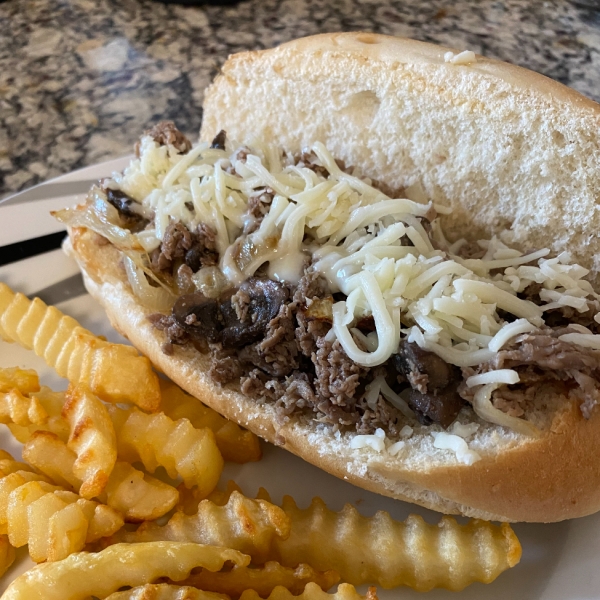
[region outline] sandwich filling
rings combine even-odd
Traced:
[[[56,213],[63,222],[93,230],[121,250],[129,282],[140,303],[153,311],[149,319],[164,335],[164,352],[175,353],[178,346],[190,346],[213,357],[209,375],[220,385],[240,384],[242,392],[260,402],[275,402],[282,422],[298,412],[323,423],[369,435],[381,429],[391,439],[398,439],[405,428],[416,421],[448,428],[461,412],[530,436],[540,432],[530,417],[540,406],[539,396],[548,385],[579,404],[583,418],[588,418],[598,401],[600,374],[600,297],[585,278],[589,271],[572,261],[568,251],[553,257],[546,248],[523,251],[507,246],[500,237],[472,242],[445,239],[442,218],[450,209],[430,201],[418,184],[395,191],[334,159],[321,142],[299,155],[290,155],[257,139],[248,146],[238,146],[221,131],[212,142],[194,145],[170,123],[162,123],[142,137],[130,166],[93,188],[85,208]]]

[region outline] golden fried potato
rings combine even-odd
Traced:
[[[30,471],[16,471],[5,476],[0,479],[0,534],[8,534],[7,511],[10,494],[24,484],[31,481],[41,481],[49,483],[48,479],[44,476]]]
[[[267,562],[263,567],[234,567],[231,571],[214,573],[204,570],[193,574],[182,582],[178,582],[179,585],[187,585],[204,590],[224,593],[233,598],[238,598],[246,590],[255,590],[261,598],[266,598],[276,587],[281,586],[287,589],[294,594],[301,594],[308,582],[313,582],[326,591],[339,582],[340,578],[335,571],[319,572],[308,565],[302,564],[295,568],[286,568],[275,562]]]
[[[141,462],[148,471],[153,472],[161,465],[173,480],[180,475],[186,487],[197,486],[200,494],[204,497],[215,488],[223,468],[223,459],[217,447],[213,433],[209,428],[195,429],[187,419],[174,421],[162,413],[148,415],[135,408],[126,410],[111,406],[109,410],[117,435],[118,445],[117,449],[119,458],[131,463]]]
[[[176,507],[177,511],[185,513],[187,515],[195,515],[198,511],[198,506],[201,501],[205,499],[210,501],[219,506],[223,506],[227,504],[233,492],[236,491],[242,493],[240,486],[234,480],[229,480],[226,485],[226,489],[222,491],[217,488],[212,491],[206,498],[200,497],[197,488],[188,489],[182,484],[177,488],[179,492],[179,501]]]
[[[83,386],[69,387],[66,396],[66,402],[62,410],[62,416],[70,425],[70,434],[67,446],[78,455],[73,465],[73,472],[82,482],[79,492],[84,498],[92,498],[98,496],[105,488],[117,458],[117,447],[116,436],[112,421],[104,404]]]
[[[81,479],[74,474],[73,469],[78,456],[56,435],[49,431],[38,430],[32,433],[31,437],[24,445],[22,453],[24,459],[31,465],[49,477],[51,481],[60,486],[77,491],[81,485]]]
[[[73,554],[61,561],[38,565],[12,582],[4,594],[2,600],[87,600],[91,595],[103,598],[125,586],[140,586],[164,576],[177,582],[186,578],[192,569],[200,567],[212,571],[220,571],[228,560],[237,565],[248,565],[250,558],[234,550],[190,543],[159,542],[140,544],[117,544],[97,553],[82,552]]]
[[[324,591],[315,583],[308,583],[301,594],[295,595],[284,587],[276,587],[266,600],[377,600],[376,588],[372,587],[368,589],[366,596],[361,596],[351,584],[339,584],[337,592],[330,594]],[[247,590],[240,596],[240,600],[260,600],[260,596],[253,590]]]
[[[60,560],[75,552],[82,550],[86,542],[88,523],[82,509],[77,503],[78,496],[71,493],[73,497],[51,493],[43,494],[26,508],[27,526],[28,534],[26,540],[30,556],[34,562],[53,561]],[[9,513],[9,537],[12,522]],[[33,481],[30,485],[40,485]],[[16,519],[15,524],[21,526]]]
[[[121,531],[112,540],[122,542],[144,542],[162,540],[198,543],[233,548],[251,556],[256,563],[266,562],[272,550],[274,538],[286,538],[289,534],[289,521],[281,509],[263,500],[253,500],[245,497],[235,490],[226,505],[219,506],[207,500],[200,502],[197,514],[189,516],[179,512],[174,514],[164,526],[149,522],[143,524],[134,532]]]
[[[42,481],[31,481],[23,484],[11,492],[8,498],[6,513],[9,541],[16,548],[26,545],[29,539],[29,526],[28,509],[29,505],[45,495],[60,489],[59,487]],[[47,521],[44,521],[44,525],[47,525]]]
[[[49,431],[57,435],[62,441],[67,442],[69,437],[70,429],[69,425],[66,420],[62,417],[61,412],[66,399],[65,392],[55,392],[43,385],[39,392],[31,393],[30,397],[35,398],[41,405],[48,415],[48,419],[42,424],[38,425],[32,424],[22,426],[11,423],[7,424],[13,436],[20,442],[24,444],[29,440],[34,432],[40,430]]]
[[[5,393],[15,389],[26,395],[40,390],[39,378],[36,372],[30,369],[21,369],[16,366],[11,368],[0,368],[0,393]]]
[[[4,574],[13,563],[15,559],[15,551],[14,547],[10,545],[7,535],[0,535],[0,577]]]
[[[235,423],[226,419],[194,397],[188,394],[172,382],[165,380],[160,380],[161,394],[161,409],[169,417],[174,420],[185,418],[189,420],[196,429],[207,427],[214,432],[217,445],[225,461],[229,461],[242,464],[247,462],[258,461],[262,456],[259,438],[255,434],[240,427]]]
[[[458,591],[476,581],[490,583],[501,573],[520,562],[521,547],[514,533],[508,524],[495,525],[481,520],[472,520],[465,525],[458,524],[454,518],[445,516],[435,525],[427,524],[420,516],[412,515],[404,522],[394,521],[388,513],[381,511],[369,518],[360,515],[354,507],[347,505],[339,512],[330,511],[321,499],[315,498],[307,509],[299,509],[291,497],[285,496],[281,506],[293,525],[288,539],[274,539],[275,551],[273,559],[289,566],[305,562],[320,570],[332,569],[340,573],[342,580],[357,585],[369,583],[388,588],[405,585],[419,591],[426,591],[438,587]]]
[[[18,471],[28,471],[33,472],[34,470],[31,466],[25,463],[16,461],[12,458],[10,454],[2,450],[0,453],[1,458],[0,459],[0,478],[5,477],[8,475]]]
[[[509,524],[496,525],[480,520],[471,520],[465,525],[458,524],[454,518],[444,516],[438,525],[428,525],[420,516],[412,515],[404,522],[394,521],[388,513],[381,511],[369,518],[360,515],[354,507],[347,505],[339,512],[330,511],[320,498],[315,498],[307,509],[299,509],[291,497],[285,496],[281,507],[290,520],[291,530],[289,537],[272,537],[273,545],[270,552],[266,551],[267,560],[273,560],[291,568],[303,562],[320,571],[332,570],[339,573],[343,581],[356,585],[367,583],[387,588],[405,585],[419,591],[426,591],[436,587],[459,590],[476,581],[489,584],[501,573],[520,562],[521,546]],[[223,502],[229,494],[234,495],[237,485],[230,483],[226,491],[212,494],[217,502]],[[262,488],[257,495],[269,502],[269,494]]]
[[[70,554],[81,550],[86,544],[111,535],[121,528],[124,522],[120,514],[113,509],[82,498],[78,495],[42,481],[27,481],[12,490],[8,496],[6,516],[9,541],[15,548],[27,544],[31,558],[36,562],[61,560]]]
[[[139,355],[133,347],[106,342],[78,325],[76,320],[63,314],[53,306],[48,307],[39,299],[30,300],[22,294],[14,293],[5,283],[0,283],[0,336],[7,341],[16,342],[40,356],[62,376],[74,383],[83,383],[102,399],[109,402],[129,402],[149,411],[157,410],[160,403],[160,393],[158,379],[148,359]]]
[[[14,423],[21,426],[27,426],[32,424],[39,425],[45,423],[48,419],[48,415],[39,401],[36,397],[28,397],[23,395],[17,388],[5,393],[0,393],[0,423],[5,424]]]
[[[122,513],[126,521],[132,522],[147,521],[152,521],[166,514],[178,503],[179,493],[174,487],[136,469],[126,462],[117,461],[109,479],[106,487],[99,499]]]
[[[183,587],[166,584],[148,584],[146,585],[115,593],[110,595],[106,600],[231,600],[225,595],[200,590],[193,587]]]
[[[160,394],[157,375],[153,371],[149,359],[139,355],[133,347],[110,343],[86,334],[78,333],[74,352],[69,361],[68,379],[72,381],[80,381],[87,384],[103,401],[131,403],[149,412],[158,411],[160,403]]]
[[[117,461],[98,500],[121,513],[126,521],[136,522],[156,519],[164,515],[174,507],[179,497],[178,491],[171,486],[134,468],[128,463]],[[36,431],[23,448],[23,458],[47,476],[56,484],[78,491],[83,483],[72,471],[77,457],[54,433],[43,431]]]

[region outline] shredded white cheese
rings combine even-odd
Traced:
[[[586,347],[592,348],[600,351],[600,335],[594,334],[574,333],[562,334],[558,339],[562,341],[571,343]]]
[[[519,382],[519,375],[515,370],[507,369],[499,369],[472,376],[466,379],[466,384],[468,388],[493,383],[515,384]]]
[[[470,449],[467,443],[462,437],[444,432],[432,432],[431,434],[434,438],[434,447],[443,450],[449,450],[454,452],[458,461],[463,464],[470,465],[482,459],[481,456],[475,451]]]
[[[383,429],[378,428],[374,435],[357,435],[352,438],[350,445],[351,449],[359,449],[368,447],[380,453],[386,450],[385,443],[386,437]]]
[[[382,428],[377,428],[374,435],[357,435],[352,438],[350,445],[352,449],[370,448],[379,453],[386,452],[391,456],[396,456],[406,447],[406,442],[402,440],[396,442],[392,442],[387,438]]]
[[[399,441],[390,445],[387,449],[388,454],[392,456],[396,456],[405,446],[407,444],[403,441]]]
[[[400,437],[405,438],[409,438],[413,435],[414,429],[408,425],[404,425],[400,431]]]
[[[474,435],[479,429],[480,425],[476,423],[472,422],[467,424],[463,424],[456,420],[452,425],[449,431],[452,434],[467,439]]]
[[[476,54],[472,51],[466,50],[456,54],[450,51],[444,54],[444,61],[452,64],[461,65],[467,65],[476,62]]]
[[[257,141],[241,155],[228,143],[227,151],[209,148],[207,144],[197,144],[185,155],[145,137],[141,143],[140,156],[121,174],[114,174],[110,185],[123,190],[139,203],[133,209],[146,216],[155,215],[154,228],[135,234],[140,246],[149,253],[159,246],[171,218],[179,220],[192,230],[204,222],[216,231],[221,274],[236,286],[266,263],[269,277],[293,283],[297,282],[307,261],[312,258],[315,269],[325,276],[333,292],[343,292],[345,299],[333,305],[333,327],[326,339],[338,340],[350,358],[362,366],[379,366],[397,351],[400,340],[405,338],[458,367],[474,367],[491,360],[513,338],[543,326],[545,311],[567,306],[579,311],[589,309],[589,300],[600,298],[585,279],[587,269],[572,263],[567,251],[549,260],[547,247],[528,254],[506,245],[498,237],[478,242],[481,258],[463,258],[458,254],[466,241],[446,242],[437,219],[432,222],[432,238],[425,230],[423,218],[449,210],[427,200],[427,193],[418,182],[411,186],[404,197],[391,198],[371,185],[368,179],[341,170],[323,143],[314,143],[312,160],[329,171],[327,178],[284,154],[277,148]],[[477,409],[490,420],[497,417],[490,402],[491,386],[519,382],[515,371],[501,369],[469,378],[468,385],[483,389]],[[241,238],[243,228],[253,219],[248,214],[249,197],[267,190],[274,195],[269,210],[256,231]],[[380,395],[408,416],[411,408],[382,380],[372,382],[366,392],[369,405],[376,403]],[[584,331],[562,335],[561,340],[600,350],[600,337]],[[519,295],[532,284],[540,285],[541,307]],[[476,59],[471,51],[444,57],[453,64],[468,64]],[[362,317],[374,317],[375,331],[366,335],[355,326]],[[356,444],[382,446],[371,437],[356,436]],[[510,313],[516,319],[506,323],[499,311]]]

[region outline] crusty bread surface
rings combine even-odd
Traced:
[[[452,238],[462,237],[468,231],[472,239],[498,234],[522,247],[568,249],[598,277],[594,257],[600,246],[595,234],[600,222],[596,204],[600,191],[599,105],[538,74],[480,57],[471,66],[444,63],[446,48],[371,34],[330,34],[299,40],[270,51],[244,53],[231,57],[206,95],[201,137],[208,140],[222,128],[239,143],[250,142],[252,134],[276,142],[293,153],[322,140],[336,157],[361,168],[365,175],[402,188],[418,181],[431,197],[454,208],[444,225]],[[418,427],[399,456],[349,447],[353,433],[335,434],[325,426],[298,416],[278,426],[274,406],[244,397],[237,386],[220,387],[208,377],[208,358],[192,349],[177,348],[171,357],[162,352],[163,334],[152,327],[132,293],[115,247],[98,243],[95,233],[73,228],[67,247],[83,269],[88,290],[105,308],[113,326],[183,388],[234,421],[333,474],[366,489],[448,513],[508,521],[551,522],[589,514],[600,509],[600,462],[593,452],[600,435],[600,413],[596,409],[588,421],[582,417],[576,402],[542,389],[541,409],[534,415],[544,432],[539,438],[530,438],[484,422],[468,445],[483,457],[471,466],[459,463],[454,453],[433,448],[432,428]]]

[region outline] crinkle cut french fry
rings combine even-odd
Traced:
[[[32,481],[40,481],[49,483],[48,479],[44,476],[30,471],[15,471],[5,476],[0,479],[0,534],[8,534],[7,512],[10,495],[13,491],[26,483]]]
[[[360,595],[353,586],[346,584],[341,584],[335,594],[329,594],[322,590],[317,584],[309,583],[302,593],[298,595],[284,587],[277,587],[267,596],[250,589],[245,591],[240,598],[244,600],[260,600],[265,597],[269,600],[377,600],[376,588],[369,588],[366,596]],[[215,600],[221,596],[192,587],[181,587],[165,584],[149,584],[122,592],[118,592],[110,596],[105,600]]]
[[[258,461],[262,456],[259,438],[251,432],[240,427],[235,423],[228,420],[212,409],[171,382],[166,380],[160,380],[161,394],[161,410],[174,421],[186,417],[196,429],[207,427],[214,432],[217,444],[225,461],[235,462],[242,464],[247,462]]]
[[[28,481],[12,490],[9,495],[6,510],[9,541],[15,548],[27,544],[31,558],[36,562],[61,560],[74,552],[82,550],[86,543],[90,543],[113,534],[124,525],[120,514],[112,509],[96,502],[84,499],[73,493],[41,481]]]
[[[18,471],[28,471],[33,472],[34,470],[31,466],[25,463],[19,462],[13,459],[8,453],[4,451],[0,451],[0,479],[8,475]]]
[[[320,570],[332,569],[340,573],[342,580],[357,585],[372,583],[388,589],[404,584],[418,591],[427,591],[437,587],[458,591],[474,582],[490,583],[501,573],[519,562],[522,548],[509,524],[504,523],[499,526],[480,520],[472,520],[465,525],[459,525],[453,517],[444,516],[437,525],[427,524],[420,516],[412,515],[403,522],[394,521],[388,513],[381,511],[369,518],[360,515],[354,507],[347,505],[339,512],[330,511],[321,499],[315,498],[307,509],[299,509],[291,497],[285,496],[281,507],[291,520],[291,534],[286,540],[274,539],[276,552],[273,559],[289,566],[305,562]]]
[[[106,600],[230,600],[227,595],[204,591],[193,587],[183,587],[166,584],[148,584],[146,585],[115,593],[110,595]]]
[[[0,535],[0,576],[1,578],[4,574],[13,563],[15,559],[15,550],[13,546],[9,544],[8,535]]]
[[[127,521],[133,522],[146,521],[152,521],[161,517],[170,511],[176,504],[179,498],[178,491],[172,486],[136,469],[126,462],[117,461],[109,479],[106,487],[99,499],[122,513]]]
[[[366,596],[361,596],[352,585],[344,583],[339,585],[337,591],[331,594],[324,591],[315,583],[308,583],[301,594],[295,595],[284,587],[276,587],[266,600],[377,600],[376,587],[369,587]],[[253,590],[247,590],[241,595],[239,600],[260,600],[260,596]]]
[[[388,513],[381,511],[369,518],[360,515],[354,507],[347,505],[339,512],[330,511],[320,498],[315,498],[307,509],[299,509],[291,497],[285,496],[281,507],[290,520],[291,532],[286,538],[274,537],[269,559],[291,567],[305,562],[320,571],[333,570],[339,573],[343,581],[358,585],[368,583],[387,588],[405,585],[422,592],[437,587],[458,591],[475,582],[490,583],[501,573],[520,562],[521,546],[511,527],[505,523],[498,525],[479,520],[471,520],[465,525],[458,524],[454,518],[445,516],[436,526],[425,523],[421,517],[412,515],[404,522],[394,521]],[[231,481],[225,491],[215,491],[211,496],[217,502],[223,502],[238,487]],[[269,494],[261,487],[257,496],[269,501]]]
[[[176,507],[177,511],[185,513],[187,515],[195,515],[198,511],[198,506],[201,501],[205,499],[210,501],[219,506],[223,506],[228,503],[232,493],[235,491],[242,493],[240,486],[234,480],[229,480],[226,485],[226,489],[222,491],[218,489],[213,490],[206,498],[201,497],[196,488],[187,489],[182,483],[178,488],[179,494],[179,501]],[[270,502],[269,498],[257,498],[258,499],[264,499]]]
[[[62,410],[62,415],[69,424],[70,432],[67,446],[77,454],[77,458],[73,465],[73,472],[82,482],[79,492],[83,497],[89,499],[99,495],[106,486],[117,457],[117,444],[115,430],[109,414],[104,404],[94,395],[82,386],[69,387],[66,396],[66,402]]]
[[[0,282],[0,334],[5,341],[16,342],[40,356],[62,376],[74,383],[83,383],[102,399],[109,402],[131,402],[148,411],[157,411],[160,403],[160,393],[158,379],[148,359],[139,355],[133,347],[106,342],[78,325],[76,320],[63,314],[54,307],[45,305],[38,297],[31,301],[22,294],[13,292],[6,284]]]
[[[88,600],[89,596],[104,598],[125,586],[139,586],[163,577],[176,581],[184,580],[194,568],[204,568],[210,571],[220,571],[228,560],[237,565],[248,565],[250,558],[234,550],[190,543],[152,542],[141,544],[117,544],[97,553],[76,553],[59,562],[41,564],[15,579],[4,593],[2,600]]]
[[[30,369],[21,369],[17,367],[0,368],[0,392],[4,393],[16,389],[26,395],[40,390],[39,378],[36,372]]]
[[[68,422],[62,417],[61,412],[66,399],[65,392],[55,392],[43,385],[39,392],[31,393],[30,397],[35,398],[41,405],[48,415],[48,419],[43,424],[39,425],[32,424],[23,426],[12,423],[7,424],[8,428],[16,439],[23,444],[27,442],[35,432],[40,430],[49,431],[55,434],[63,441],[67,443],[70,432],[70,428]]]
[[[38,425],[45,423],[48,419],[48,415],[37,398],[25,396],[18,389],[14,389],[9,392],[4,393],[0,393],[0,423],[5,424],[14,423],[21,426]]]
[[[200,494],[205,498],[216,486],[223,468],[223,460],[216,444],[213,432],[209,428],[195,429],[187,419],[174,421],[162,413],[148,415],[135,408],[125,410],[112,406],[108,408],[114,424],[118,442],[117,448],[119,458],[131,463],[141,462],[148,471],[153,472],[161,465],[173,480],[180,475],[186,487],[197,486]]]
[[[300,594],[309,582],[316,583],[320,588],[327,590],[339,582],[340,578],[335,571],[319,572],[308,565],[302,564],[295,568],[286,568],[275,562],[267,562],[263,567],[234,567],[231,571],[213,573],[205,570],[192,574],[189,578],[177,584],[190,586],[204,590],[224,593],[233,598],[237,598],[246,590],[251,589],[256,591],[261,598],[267,597],[276,587],[281,586],[289,590],[294,594]]]
[[[171,510],[178,501],[179,495],[175,488],[134,468],[128,463],[117,461],[111,472],[103,492],[98,496],[99,500],[121,513],[126,521],[136,522],[157,519]],[[45,431],[36,431],[23,448],[23,456],[30,464],[49,477],[54,483],[78,491],[82,482],[73,472],[73,467],[77,457],[56,435]]]
[[[134,532],[121,531],[112,539],[123,542],[144,542],[160,540],[166,540],[182,542],[193,542],[233,548],[251,556],[255,562],[260,564],[268,559],[275,538],[286,538],[289,534],[289,521],[282,509],[262,500],[252,500],[234,491],[225,506],[219,506],[207,500],[200,502],[197,514],[190,516],[176,512],[164,526],[149,522],[143,524]]]
[[[22,453],[24,460],[44,474],[57,485],[77,491],[81,485],[81,479],[73,473],[73,467],[78,456],[57,436],[51,432],[41,430],[33,432],[30,438],[24,445]]]

